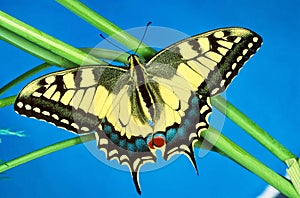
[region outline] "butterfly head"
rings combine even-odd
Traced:
[[[129,65],[132,70],[135,66],[141,66],[142,64],[140,61],[139,56],[135,54],[131,54],[128,58]]]

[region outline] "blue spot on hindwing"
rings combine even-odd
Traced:
[[[187,113],[187,117],[190,117],[191,118],[199,116],[199,112],[194,109],[193,109]]]
[[[135,144],[131,143],[127,143],[127,150],[130,151],[135,152],[136,151],[136,147]]]
[[[166,133],[166,142],[168,143],[169,142],[175,137],[177,130],[176,128],[171,128],[167,130]]]
[[[119,142],[119,136],[116,134],[112,133],[110,136],[111,141],[116,144],[120,143]]]
[[[193,106],[197,106],[199,103],[199,98],[196,96],[194,96],[191,100],[191,101],[190,105]]]
[[[148,147],[146,143],[142,138],[138,138],[135,142],[136,148],[137,146],[137,151],[139,152],[143,152],[148,151]]]
[[[127,143],[125,139],[121,139],[119,142],[119,146],[124,149],[127,149]]]
[[[191,123],[189,119],[185,119],[183,122],[183,127],[185,128],[189,128],[191,125]]]
[[[179,129],[178,127],[177,133],[179,137],[184,137],[184,136],[186,133],[186,131],[184,127],[182,125]]]
[[[103,128],[104,131],[107,136],[108,134],[112,133],[112,129],[111,126],[107,125],[106,124]]]

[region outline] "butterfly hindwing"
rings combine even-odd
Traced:
[[[100,128],[96,130],[96,139],[98,148],[105,153],[107,159],[110,160],[116,159],[120,164],[128,166],[130,171],[138,193],[141,194],[139,179],[139,173],[141,166],[147,163],[154,163],[156,160],[156,156],[149,150],[146,139],[142,137],[137,137],[133,136],[129,139],[125,136],[121,136],[119,131],[116,131],[114,127],[105,119],[104,119]]]

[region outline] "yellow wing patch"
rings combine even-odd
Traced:
[[[190,67],[184,63],[182,63],[178,66],[177,73],[177,74],[181,76],[189,81],[192,87],[192,90],[196,91],[200,83],[201,84],[204,80],[204,78],[198,73]]]

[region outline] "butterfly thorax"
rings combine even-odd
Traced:
[[[136,55],[130,55],[128,58],[129,62],[130,74],[134,82],[137,83],[142,84],[140,83],[145,83],[145,79],[146,75],[145,67],[143,65],[140,61],[138,56]]]

